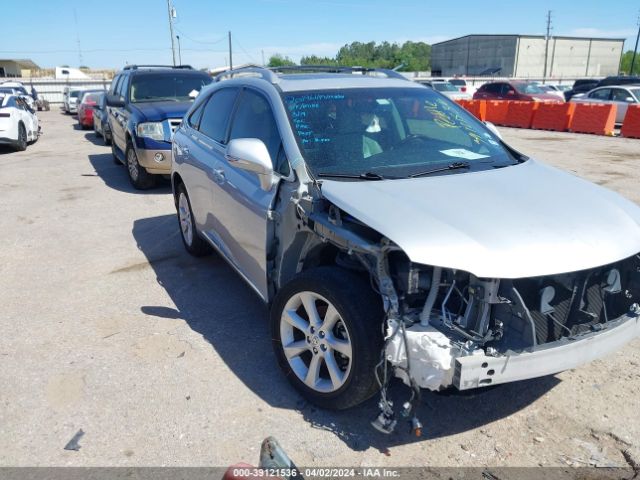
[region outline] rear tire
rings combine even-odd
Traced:
[[[374,395],[379,388],[374,374],[383,344],[382,327],[384,313],[380,296],[374,292],[366,278],[338,267],[320,267],[302,273],[289,282],[277,293],[271,311],[271,331],[273,348],[279,364],[290,382],[308,401],[322,408],[343,410],[358,405]]]
[[[28,143],[26,129],[23,123],[19,123],[18,128],[18,138],[14,148],[17,151],[25,151]]]
[[[186,250],[192,255],[196,257],[204,256],[211,253],[212,249],[208,242],[201,237],[196,228],[193,214],[189,198],[184,184],[180,183],[177,189],[177,216],[181,233],[181,237]]]
[[[135,150],[130,143],[127,147],[125,154],[127,169],[131,183],[136,189],[143,190],[150,189],[156,185],[156,177],[146,171],[146,169],[139,164]]]
[[[117,155],[115,143],[111,143],[112,160],[116,165],[120,166],[123,164],[122,163]]]

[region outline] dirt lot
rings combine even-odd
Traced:
[[[144,194],[130,188],[124,167],[114,165],[110,152],[91,132],[78,130],[74,119],[54,111],[41,113],[45,135],[25,152],[0,154],[0,466],[223,465],[238,461],[256,462],[261,439],[273,434],[299,465],[459,466],[624,465],[640,461],[640,423],[637,393],[640,389],[640,340],[635,340],[618,353],[584,367],[547,378],[513,384],[465,395],[444,395],[425,392],[420,417],[425,426],[423,438],[412,438],[403,424],[391,437],[377,433],[368,423],[376,412],[376,399],[352,411],[338,413],[318,410],[305,403],[283,378],[270,349],[266,308],[236,274],[216,255],[200,261],[187,255],[181,244],[168,184]],[[640,201],[639,174],[640,140],[503,129],[504,137],[516,148]],[[79,452],[62,449],[79,429],[84,431]]]

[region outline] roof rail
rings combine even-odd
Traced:
[[[349,74],[360,73],[364,75],[381,74],[389,78],[393,78],[412,81],[395,70],[378,68],[334,66],[320,65],[302,65],[300,66],[286,66],[266,68],[267,67],[248,66],[222,72],[215,77],[215,81],[221,81],[227,77],[232,78],[236,76],[248,76],[257,75],[263,79],[275,84],[279,81],[278,73],[315,72],[330,73],[340,73]]]
[[[335,73],[343,73],[348,74],[360,73],[364,75],[375,73],[382,74],[389,78],[393,78],[405,80],[410,80],[395,70],[379,68],[373,68],[357,66],[350,67],[344,66],[318,65],[301,65],[299,66],[289,66],[275,67],[271,68],[272,71],[281,73],[310,72]]]
[[[122,70],[135,70],[141,68],[158,68],[181,69],[186,69],[193,70],[193,67],[189,65],[157,65],[153,64],[145,65],[137,65],[126,65]]]
[[[263,67],[251,66],[241,67],[225,71],[216,75],[215,80],[217,83],[227,77],[232,78],[235,76],[252,76],[256,75],[272,83],[278,83],[278,77],[275,72],[271,69]]]

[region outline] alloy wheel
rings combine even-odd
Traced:
[[[353,354],[353,345],[348,331],[338,310],[325,298],[314,292],[304,291],[296,294],[289,299],[282,313],[280,321],[280,335],[284,354],[292,370],[298,378],[313,390],[324,393],[335,392],[345,384],[351,370]]]
[[[191,214],[189,205],[188,200],[184,192],[181,192],[179,196],[178,207],[178,212],[181,230],[184,240],[187,245],[192,245],[193,241],[193,227]]]
[[[129,173],[133,181],[137,180],[139,175],[137,158],[135,152],[133,148],[129,148],[127,154],[127,164]]]

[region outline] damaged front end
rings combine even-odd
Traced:
[[[401,413],[410,420],[417,435],[422,427],[414,413],[422,389],[439,390],[451,387],[462,390],[554,374],[575,367],[619,348],[640,333],[640,254],[610,264],[575,272],[515,279],[479,278],[468,272],[413,263],[399,246],[325,199],[297,203],[298,216],[305,228],[313,232],[316,241],[335,247],[336,263],[345,267],[363,270],[370,275],[373,287],[382,297],[385,310],[385,342],[376,374],[381,388],[380,413],[372,425],[387,434],[395,428],[396,418],[393,406],[386,396],[386,387],[392,377],[399,377],[412,389],[411,398],[401,407]]]

